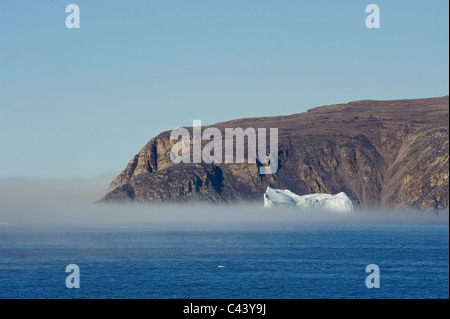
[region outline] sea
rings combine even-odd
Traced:
[[[0,299],[239,299],[449,299],[449,220],[427,218],[419,221],[397,220],[372,220],[349,222],[305,221],[295,225],[291,221],[289,227],[235,228],[231,227],[155,228],[142,226],[124,227],[36,227],[0,225]],[[76,274],[79,285],[70,287]],[[68,265],[76,265],[77,272],[73,271]]]

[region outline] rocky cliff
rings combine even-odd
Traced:
[[[448,209],[449,197],[449,96],[445,97],[409,100],[375,101],[369,100],[318,107],[303,113],[286,116],[241,119],[210,125],[221,130],[223,137],[225,128],[278,128],[278,169],[275,174],[261,175],[258,169],[261,163],[175,164],[170,160],[170,151],[176,141],[170,141],[170,131],[166,131],[151,139],[129,163],[123,172],[111,182],[112,190],[105,195],[104,201],[174,202],[196,200],[218,203],[254,201],[262,202],[263,195],[267,187],[278,189],[288,189],[297,194],[326,193],[333,194],[344,192],[353,199],[355,206],[366,207],[399,207],[433,209]]]

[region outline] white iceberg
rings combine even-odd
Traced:
[[[264,195],[264,207],[271,207],[275,206],[284,207],[296,207],[310,209],[308,208],[320,209],[343,212],[350,212],[354,211],[354,206],[351,199],[347,195],[346,193],[342,192],[335,195],[319,193],[300,196],[288,190],[274,189],[268,187]]]

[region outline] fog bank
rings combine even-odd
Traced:
[[[15,227],[98,227],[157,229],[168,230],[174,229],[199,230],[285,230],[324,225],[348,225],[353,227],[360,225],[385,225],[427,223],[448,223],[448,212],[441,213],[398,210],[373,211],[357,210],[352,214],[335,212],[304,210],[293,208],[264,208],[262,195],[260,205],[235,204],[231,205],[182,204],[112,204],[96,203],[106,192],[113,175],[106,174],[97,178],[80,180],[72,179],[0,178],[0,229]]]

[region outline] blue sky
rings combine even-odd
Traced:
[[[312,107],[363,99],[388,99],[434,97],[448,94],[449,80],[448,1],[368,1],[356,0],[339,1],[261,0],[97,1],[2,0],[0,8],[0,176],[24,176],[50,178],[89,178],[108,172],[119,172],[147,141],[162,131],[192,124],[192,119],[200,119],[206,125],[237,118],[300,113]],[[80,7],[81,29],[67,29],[65,6],[73,2]],[[367,29],[365,6],[376,3],[381,10],[381,29]]]

